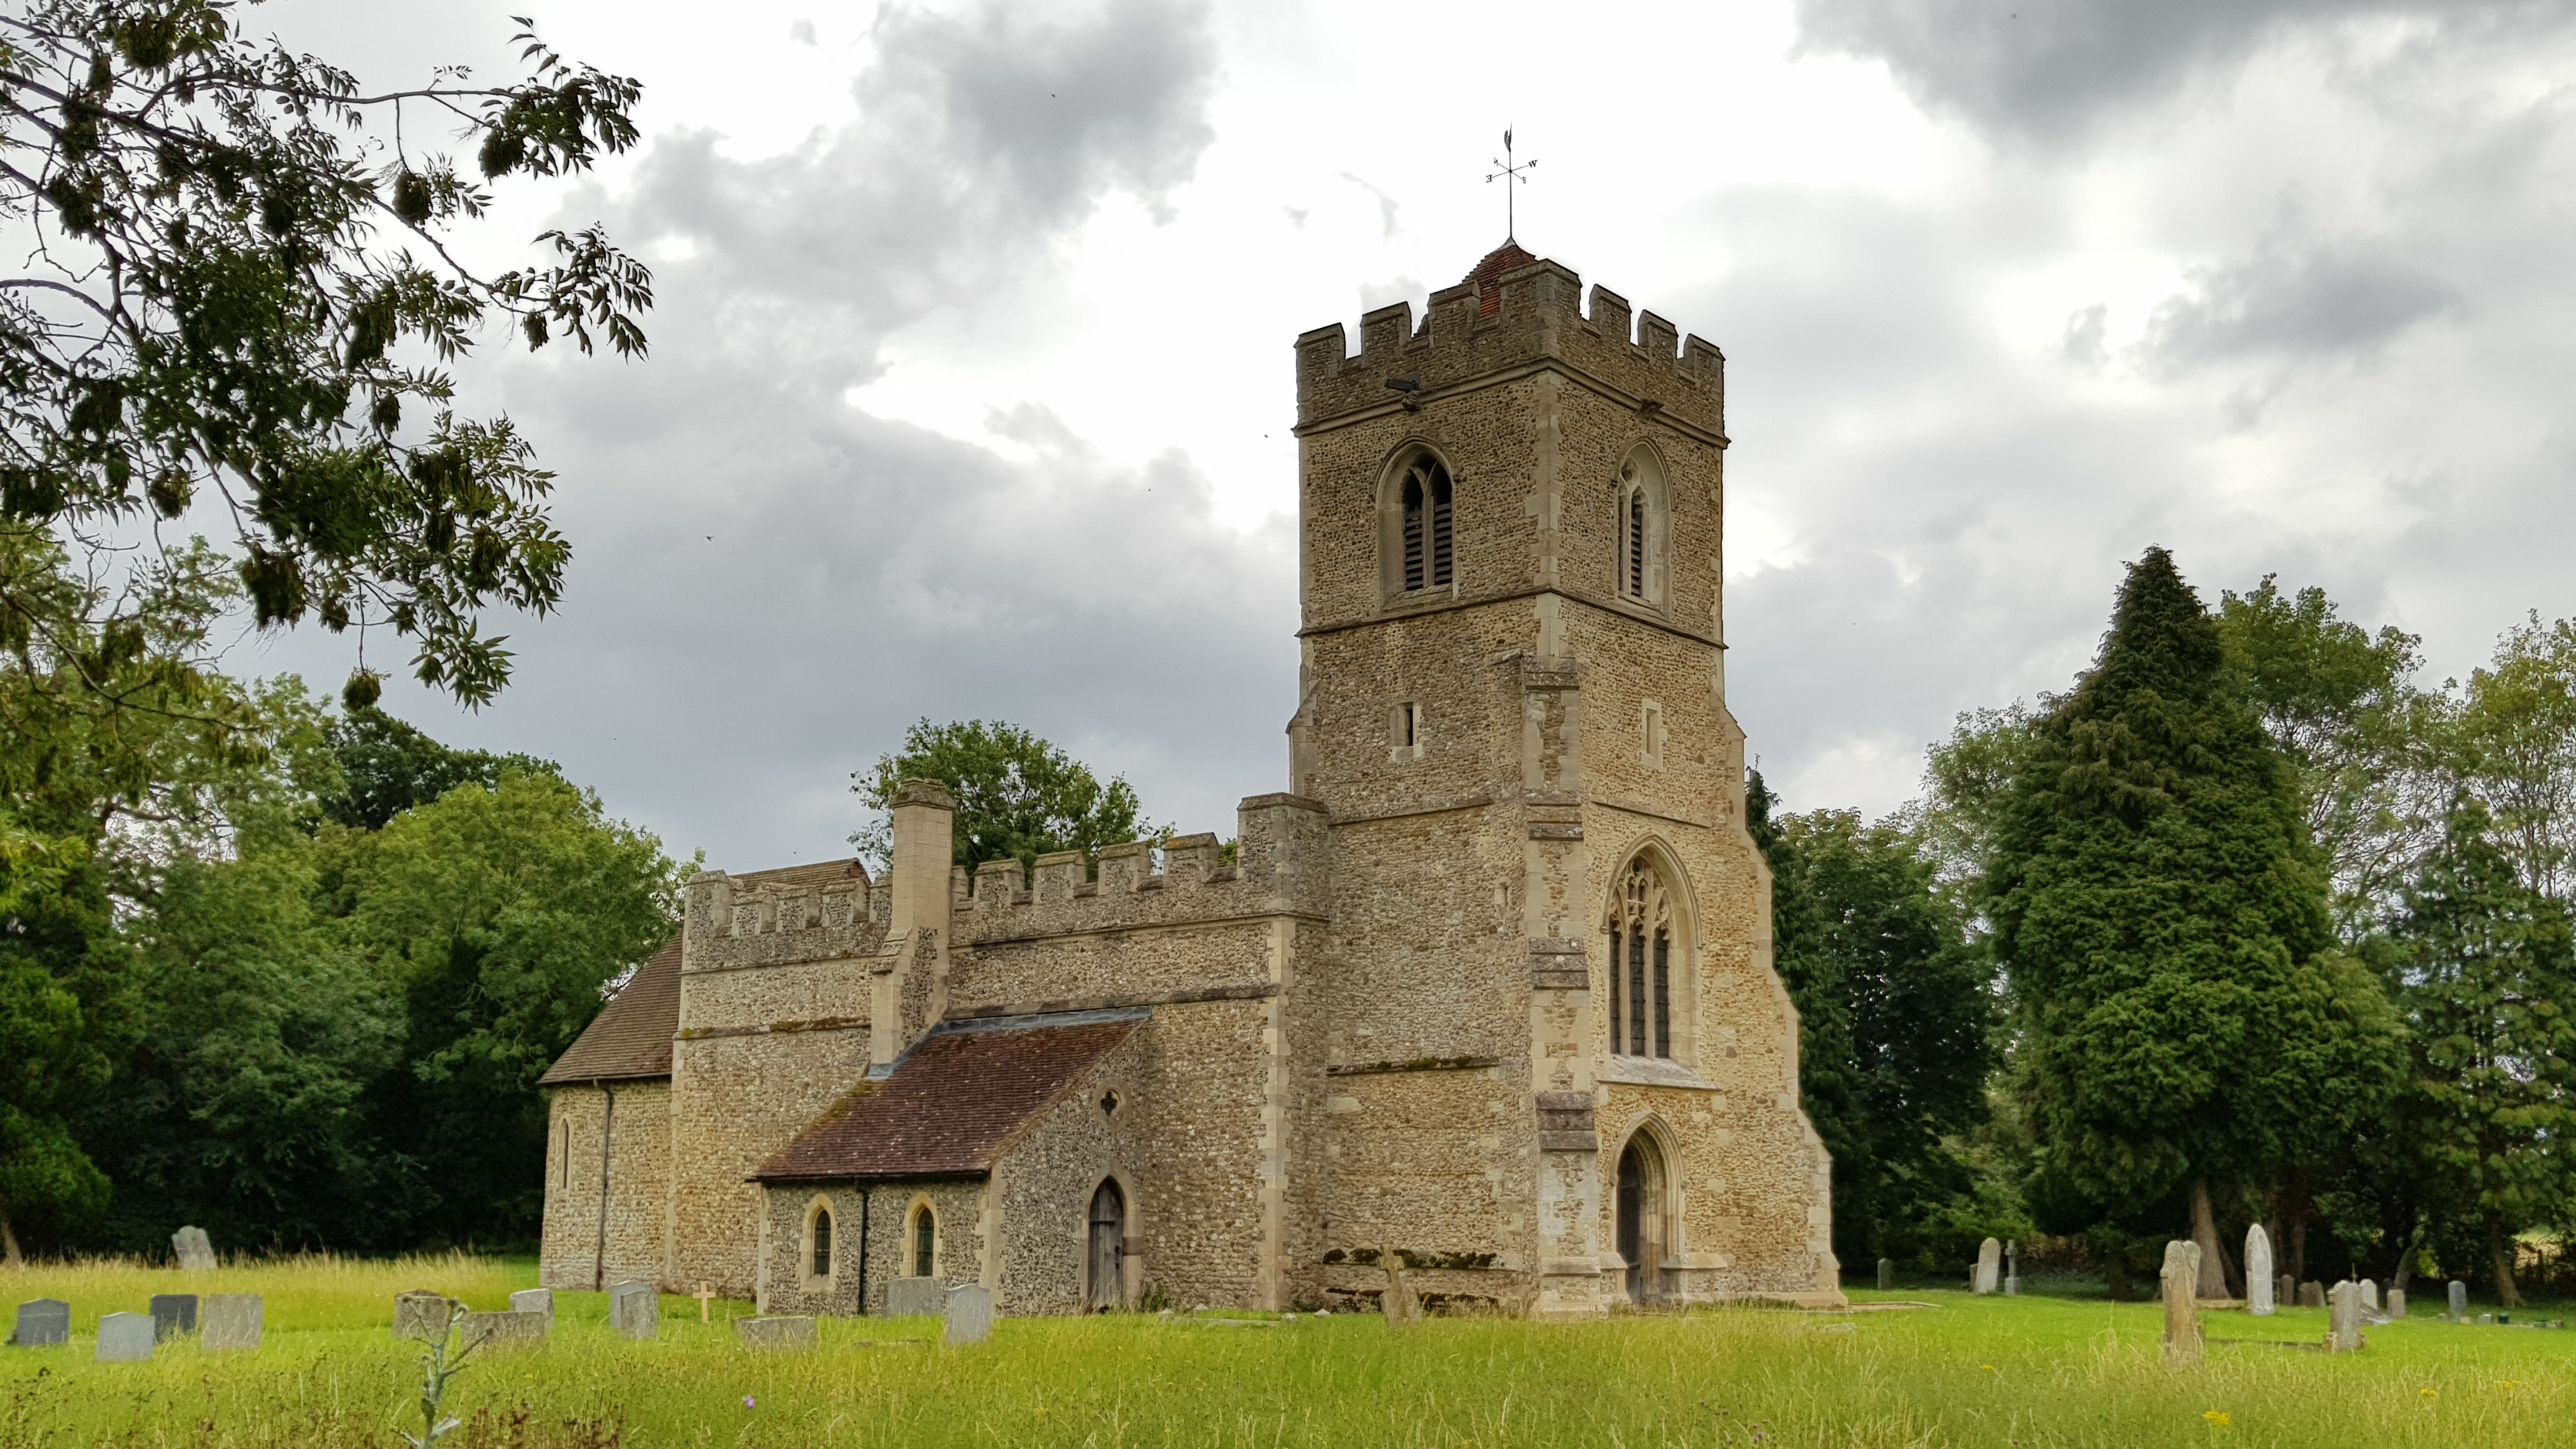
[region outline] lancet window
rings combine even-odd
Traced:
[[[1664,492],[1660,467],[1651,451],[1639,448],[1621,466],[1618,477],[1617,512],[1618,547],[1614,586],[1620,598],[1657,607],[1663,605],[1666,584],[1663,562],[1666,528]]]
[[[937,1227],[935,1213],[926,1203],[916,1209],[912,1220],[911,1276],[924,1278],[935,1276]]]
[[[816,1277],[830,1277],[833,1264],[833,1222],[831,1212],[825,1210],[817,1213],[813,1219],[810,1275]]]
[[[1451,584],[1454,572],[1453,487],[1445,466],[1435,457],[1423,453],[1406,466],[1399,482],[1402,509],[1401,564],[1402,586],[1407,592]]]
[[[1671,893],[1661,875],[1644,856],[1633,859],[1622,875],[1609,914],[1609,1028],[1613,1054],[1670,1059],[1672,1051],[1673,955],[1676,924]]]

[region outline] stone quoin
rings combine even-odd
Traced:
[[[1716,347],[1509,243],[1415,312],[1393,305],[1296,340],[1301,550],[1300,700],[1288,725],[1288,789],[1243,800],[1228,848],[1214,833],[958,869],[948,791],[917,780],[899,790],[883,880],[852,860],[692,878],[682,926],[552,1068],[542,1283],[595,1291],[625,1279],[753,1297],[763,1315],[917,1312],[972,1284],[1005,1316],[1171,1304],[1377,1308],[1395,1266],[1428,1310],[1470,1306],[1546,1319],[1747,1298],[1839,1305],[1827,1155],[1799,1101],[1797,1017],[1772,963],[1769,874],[1744,825],[1745,740],[1727,703],[1723,609],[1724,361]]]

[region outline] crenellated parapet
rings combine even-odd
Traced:
[[[886,887],[857,872],[839,880],[813,880],[816,870],[806,869],[733,877],[721,871],[702,871],[685,885],[683,973],[813,961],[874,953],[887,931]]]
[[[1410,302],[1398,302],[1362,315],[1359,351],[1351,353],[1345,328],[1338,323],[1302,334],[1296,341],[1299,425],[1302,429],[1355,414],[1417,407],[1444,391],[1485,383],[1502,374],[1550,363],[1584,376],[1623,402],[1722,439],[1724,430],[1724,357],[1716,345],[1695,335],[1684,339],[1674,324],[1652,312],[1634,313],[1625,299],[1596,284],[1585,307],[1579,275],[1553,261],[1536,259],[1489,276],[1480,272],[1457,286],[1433,293],[1417,327]]]
[[[1327,904],[1327,829],[1322,806],[1299,797],[1282,794],[1250,797],[1241,803],[1235,861],[1221,864],[1222,848],[1214,833],[1175,837],[1162,844],[1159,870],[1152,842],[1108,846],[1098,852],[1096,880],[1079,850],[1040,856],[1026,877],[1016,860],[985,862],[975,873],[972,894],[955,920],[959,946],[1281,915],[1322,916]]]

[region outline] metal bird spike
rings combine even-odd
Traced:
[[[1498,179],[1526,185],[1528,178],[1524,173],[1534,169],[1538,162],[1534,159],[1516,164],[1512,161],[1514,142],[1513,128],[1507,127],[1503,134],[1505,157],[1491,162],[1497,169],[1486,177],[1489,184]],[[1516,242],[1516,210],[1512,188],[1507,184],[1507,244]]]

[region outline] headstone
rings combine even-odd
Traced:
[[[98,1325],[96,1360],[103,1362],[145,1362],[152,1358],[155,1339],[155,1323],[151,1315],[121,1312],[102,1315]]]
[[[67,1344],[69,1336],[70,1314],[67,1300],[38,1299],[23,1302],[18,1306],[15,1330],[8,1341],[18,1347],[49,1347]]]
[[[2298,1304],[2303,1308],[2322,1308],[2326,1306],[2326,1291],[2321,1283],[2311,1280],[2300,1284],[2298,1291]]]
[[[944,1314],[946,1305],[947,1285],[935,1277],[906,1277],[891,1279],[887,1285],[886,1314],[895,1317],[923,1317]]]
[[[2377,1313],[2381,1307],[2379,1288],[2375,1280],[2360,1280],[2358,1286],[2363,1310],[2368,1313]]]
[[[197,1327],[199,1300],[195,1294],[155,1294],[150,1297],[149,1312],[154,1322],[157,1340],[164,1341],[194,1333]]]
[[[393,1335],[396,1339],[428,1341],[443,1338],[449,1326],[450,1302],[444,1295],[426,1290],[413,1290],[396,1296],[394,1308]]]
[[[548,1314],[530,1311],[470,1312],[462,1316],[459,1335],[460,1352],[480,1348],[485,1351],[538,1346],[545,1342],[549,1320]]]
[[[747,1348],[765,1350],[810,1351],[818,1344],[817,1320],[811,1316],[756,1316],[734,1319],[739,1342]]]
[[[2248,1295],[2247,1310],[2250,1316],[2271,1316],[2276,1309],[2272,1253],[2268,1233],[2259,1223],[2249,1227],[2246,1233],[2244,1271]]]
[[[261,1346],[264,1320],[263,1301],[258,1294],[210,1294],[204,1298],[201,1345],[206,1351],[256,1350]]]
[[[2163,1351],[2167,1362],[2188,1363],[2200,1361],[2203,1348],[2197,1309],[2197,1287],[2200,1269],[2200,1250],[2196,1243],[2184,1240],[2168,1241],[2159,1278],[2164,1312]]]
[[[1997,1239],[1989,1237],[1981,1243],[1971,1289],[1975,1294],[1988,1295],[1997,1292],[2001,1259],[2001,1245]]]
[[[203,1229],[193,1226],[184,1226],[172,1235],[172,1243],[180,1270],[194,1272],[215,1271],[219,1265],[208,1236]]]
[[[2328,1348],[2330,1352],[2351,1352],[2361,1348],[2361,1294],[2359,1285],[2347,1280],[2337,1282],[2330,1296],[2330,1329]]]
[[[2018,1258],[2018,1244],[2016,1240],[2006,1245],[2006,1273],[2002,1291],[2008,1296],[2017,1296],[2019,1289]]]
[[[948,1293],[945,1316],[944,1342],[951,1346],[985,1342],[990,1337],[993,1317],[991,1292],[980,1285],[968,1284],[951,1289]]]
[[[2277,1276],[2274,1287],[2276,1306],[2285,1305],[2296,1305],[2299,1301],[2299,1290],[2297,1281],[2292,1274],[2282,1273]]]
[[[1381,1266],[1388,1282],[1381,1298],[1382,1311],[1391,1327],[1400,1327],[1418,1321],[1421,1315],[1420,1305],[1406,1277],[1399,1257],[1391,1253],[1381,1258]]]
[[[2386,1295],[2385,1315],[2392,1320],[2402,1320],[2408,1316],[2406,1290],[2393,1288]]]
[[[1878,1260],[1877,1279],[1877,1286],[1880,1291],[1889,1291],[1893,1289],[1893,1259],[1882,1258]]]
[[[626,1280],[610,1287],[610,1313],[612,1328],[628,1339],[650,1339],[658,1336],[658,1290],[654,1284],[640,1280]]]
[[[539,1288],[512,1292],[509,1299],[511,1311],[516,1312],[536,1313],[543,1316],[550,1332],[554,1318],[554,1295],[551,1289]]]
[[[2447,1287],[2447,1298],[2448,1316],[2455,1322],[2465,1320],[2468,1304],[2466,1283],[2462,1280],[2449,1280]]]

